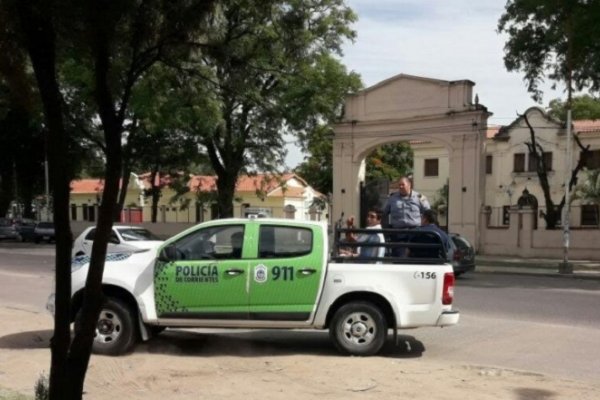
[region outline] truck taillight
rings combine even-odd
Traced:
[[[453,273],[444,273],[444,281],[442,299],[442,305],[448,305],[452,304],[453,300],[454,292],[455,278]]]

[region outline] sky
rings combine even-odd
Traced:
[[[341,59],[349,71],[359,73],[366,88],[400,73],[443,80],[470,80],[475,82],[474,93],[478,95],[480,104],[485,105],[492,114],[488,121],[488,125],[507,125],[528,108],[537,105],[545,108],[552,99],[565,97],[562,88],[551,90],[551,81],[542,86],[544,94],[541,105],[536,103],[528,92],[521,72],[507,72],[503,60],[506,36],[497,33],[497,23],[504,10],[506,0],[346,0],[346,4],[350,6],[358,16],[358,20],[352,27],[358,34],[354,43],[348,42],[343,46],[343,55]],[[288,148],[287,167],[293,167],[302,161],[303,156],[293,144]]]

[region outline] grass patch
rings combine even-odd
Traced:
[[[31,400],[35,399],[31,396],[28,396],[0,387],[0,400]]]

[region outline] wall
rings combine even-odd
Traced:
[[[530,258],[563,258],[563,230],[532,229],[535,216],[535,211],[528,207],[521,209],[515,206],[510,208],[510,224],[506,227],[491,227],[488,222],[491,216],[491,210],[483,208],[482,213],[479,243],[479,254],[511,256]],[[569,259],[583,259],[600,260],[600,249],[598,245],[600,241],[600,229],[594,228],[586,229],[570,229]]]

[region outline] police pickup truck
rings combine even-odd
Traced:
[[[129,351],[139,339],[146,340],[168,327],[196,328],[201,327],[242,328],[327,329],[334,344],[342,353],[367,356],[379,353],[391,329],[395,336],[399,329],[429,326],[442,327],[457,324],[460,313],[452,309],[454,278],[452,267],[443,260],[420,259],[366,260],[355,257],[339,257],[329,249],[341,245],[337,240],[329,241],[327,227],[325,223],[280,219],[258,218],[254,219],[221,219],[200,224],[173,237],[154,249],[130,253],[110,253],[107,257],[103,279],[105,299],[96,329],[93,351],[102,354],[118,355]],[[72,318],[74,322],[81,306],[89,262],[89,256],[77,256],[72,261]],[[53,312],[53,295],[47,307]]]

